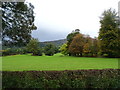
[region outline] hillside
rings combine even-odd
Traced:
[[[60,46],[68,41],[65,39],[59,39],[61,40],[50,41],[40,42],[40,46],[43,47],[47,44],[51,43],[52,44],[53,44],[58,47],[59,46]]]

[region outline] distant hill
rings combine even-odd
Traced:
[[[51,43],[52,44],[53,44],[58,47],[59,46],[60,46],[67,42],[67,40],[65,39],[59,39],[61,40],[50,41],[40,42],[40,46],[43,47],[47,44]]]

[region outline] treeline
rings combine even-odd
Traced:
[[[98,39],[96,38],[92,38],[88,35],[81,34],[79,31],[79,29],[76,29],[76,30],[69,34],[68,33],[67,39],[67,43],[63,44],[60,49],[60,50],[62,53],[63,54],[71,56],[97,56],[98,48]]]
[[[23,54],[30,54],[34,56],[42,56],[43,55],[52,56],[57,53],[59,52],[59,48],[54,45],[55,44],[49,43],[44,46],[45,47],[40,47],[39,42],[37,39],[32,38],[28,44],[26,46],[22,47],[7,48],[7,49],[0,51],[2,52],[2,56],[12,55]]]
[[[88,56],[95,57],[99,56],[106,57],[116,57],[116,58],[120,57],[120,30],[119,26],[120,24],[119,17],[117,17],[117,12],[116,14],[115,10],[109,9],[105,11],[104,11],[101,17],[100,22],[101,26],[99,32],[99,36],[94,38],[92,38],[88,35],[85,35],[79,32],[81,30],[77,29],[71,33],[69,35],[68,33],[67,39],[67,43],[63,44],[61,48],[60,49],[63,54],[71,56]]]

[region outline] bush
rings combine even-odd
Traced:
[[[29,43],[28,42],[26,49],[27,47],[28,52],[31,52],[33,56],[34,55],[38,55],[41,56],[42,55],[42,51],[40,49],[39,45],[39,41],[38,40],[33,38],[34,39],[31,39]]]
[[[52,44],[48,44],[44,47],[44,51],[45,55],[52,56],[55,54],[56,49],[54,45]]]
[[[33,52],[33,55],[38,56],[42,56],[42,50],[40,48],[36,50]]]
[[[51,88],[104,88],[120,88],[120,74],[119,76],[120,69],[105,69],[101,70],[78,70],[58,71],[3,71],[2,74],[2,80],[3,78],[2,85],[3,89],[6,88],[42,88],[46,89]]]
[[[67,55],[68,53],[68,48],[66,47],[68,47],[67,43],[65,43],[60,47],[59,51],[60,50],[62,54]]]
[[[101,54],[103,53],[99,52],[96,54],[100,57],[103,55]]]
[[[26,54],[27,53],[27,49],[24,47],[20,48],[7,48],[6,50],[2,50],[0,51],[2,54],[2,56],[12,55],[21,54]]]
[[[93,57],[93,54],[92,53],[88,53],[88,57]]]
[[[5,56],[8,55],[6,50],[2,50],[0,51],[1,55],[1,56]]]
[[[103,57],[108,57],[108,54],[103,54]]]
[[[16,50],[18,49],[8,48],[6,50],[2,50],[2,56],[12,55],[16,55],[18,51]]]
[[[94,57],[92,53],[83,53],[83,56],[86,57]]]

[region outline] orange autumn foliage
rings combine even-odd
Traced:
[[[84,43],[84,38],[82,34],[77,34],[73,39],[70,45],[68,50],[72,55],[77,56],[82,56],[83,49]]]

